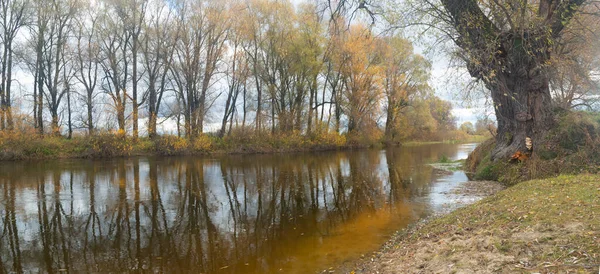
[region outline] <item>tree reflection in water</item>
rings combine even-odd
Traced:
[[[80,160],[31,163],[4,163],[0,169],[1,213],[0,236],[0,272],[117,272],[143,270],[209,273],[264,273],[284,271],[308,272],[331,266],[377,248],[393,231],[428,213],[427,205],[415,202],[413,198],[426,196],[436,175],[425,163],[446,156],[457,155],[459,147],[454,144],[413,148],[308,154],[265,156],[232,156],[215,159],[205,158],[136,158],[105,161],[84,161]]]

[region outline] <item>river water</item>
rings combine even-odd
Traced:
[[[58,160],[34,162],[0,162],[0,272],[164,272],[217,273],[310,273],[325,270],[379,248],[395,231],[431,214],[442,210],[455,199],[447,192],[468,180],[463,172],[438,172],[428,165],[444,156],[453,159],[465,158],[475,145],[436,144],[411,147],[340,152],[202,157],[145,157],[104,160]]]

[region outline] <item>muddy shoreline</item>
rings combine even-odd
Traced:
[[[500,191],[506,188],[503,184],[493,181],[469,181],[463,183],[458,187],[444,193],[447,197],[449,202],[444,205],[443,209],[424,218],[404,229],[400,230],[393,234],[389,240],[384,243],[380,249],[374,252],[363,255],[360,259],[346,262],[334,269],[323,270],[322,273],[383,273],[378,270],[387,264],[385,260],[390,260],[389,256],[384,256],[396,251],[400,248],[407,249],[403,244],[409,236],[417,232],[423,227],[429,223],[458,209],[472,204],[484,198],[491,196]],[[447,169],[434,166],[435,172],[444,173],[450,172]],[[419,269],[418,265],[415,270]]]

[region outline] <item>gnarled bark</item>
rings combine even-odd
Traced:
[[[462,49],[463,57],[472,76],[483,81],[491,93],[498,122],[497,146],[492,153],[492,160],[507,158],[518,151],[529,152],[524,142],[528,136],[533,140],[533,151],[543,143],[545,135],[554,125],[548,75],[546,64],[550,57],[552,44],[560,38],[561,32],[585,0],[568,0],[562,1],[540,0],[537,17],[528,22],[515,25],[505,9],[508,25],[499,25],[485,14],[476,0],[441,0],[458,35],[455,39],[457,45]],[[528,6],[515,4],[515,8],[526,10]]]

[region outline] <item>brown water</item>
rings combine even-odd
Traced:
[[[434,171],[427,163],[435,161],[443,155],[452,159],[465,158],[474,145],[428,145],[384,150],[274,155],[256,155],[207,157],[132,158],[97,161],[87,160],[59,160],[39,162],[0,162],[0,272],[123,272],[127,271],[213,273],[309,273],[323,270],[377,249],[395,231],[443,207],[453,199],[443,193],[467,180],[463,172],[443,174]]]

